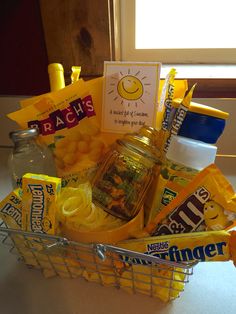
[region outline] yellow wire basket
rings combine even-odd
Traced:
[[[167,302],[178,297],[184,289],[185,284],[189,282],[189,278],[193,273],[193,267],[198,263],[181,263],[166,261],[154,256],[123,249],[116,246],[99,243],[87,244],[70,241],[65,238],[43,234],[39,234],[21,231],[8,228],[3,222],[0,222],[0,237],[2,244],[8,247],[10,252],[17,254],[19,260],[25,263],[28,267],[41,270],[44,276],[47,278],[58,275],[62,278],[73,278],[82,277],[88,281],[92,281],[104,286],[112,286],[126,291],[132,293],[139,293],[155,297]]]

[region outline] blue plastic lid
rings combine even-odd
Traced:
[[[220,118],[208,115],[201,114],[189,111],[188,111],[180,129],[178,135],[185,137],[190,138],[201,141],[211,144],[215,144],[220,136],[224,130],[226,124],[225,119]]]

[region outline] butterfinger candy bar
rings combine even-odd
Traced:
[[[174,235],[151,237],[132,240],[128,240],[118,243],[117,246],[130,250],[139,252],[173,262],[216,261],[227,261],[232,260],[236,263],[236,232],[218,231],[210,231],[208,232],[199,232]],[[136,264],[147,265],[151,262],[137,258],[123,256],[122,258],[124,262]]]

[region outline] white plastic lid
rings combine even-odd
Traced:
[[[200,141],[187,138],[180,136],[173,135],[166,155],[167,159],[171,160],[175,162],[197,170],[200,170],[215,162],[215,156],[216,158],[217,147],[213,145],[205,143]]]

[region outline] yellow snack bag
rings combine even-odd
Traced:
[[[100,132],[102,96],[103,77],[88,81],[79,80],[58,91],[47,94],[47,96],[35,101],[18,111],[8,114],[9,118],[17,122],[21,128],[36,127],[40,130],[40,140],[49,146],[53,151],[59,177],[70,178],[71,175],[78,175],[81,182],[86,181],[91,178],[100,160],[106,151],[108,146],[119,135],[112,136],[112,134],[103,134]]]
[[[60,192],[61,184],[61,179],[44,175],[31,174],[30,173],[23,175],[22,183],[23,195],[22,202],[23,206],[22,211],[22,229],[26,231],[41,233],[54,234],[56,233],[56,203],[57,197]]]
[[[217,167],[213,163],[197,174],[189,184],[166,206],[158,213],[146,227],[145,229],[149,234],[160,235],[178,233],[186,233],[195,231],[212,230],[220,230],[227,229],[233,226],[236,221],[236,197],[232,186]]]

